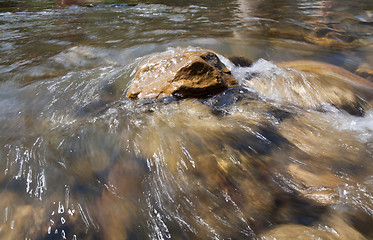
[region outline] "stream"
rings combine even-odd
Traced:
[[[63,7],[54,1],[42,0],[20,1],[0,1],[0,240],[79,239],[160,239],[373,239],[373,2],[369,0],[302,0],[110,1],[96,1]],[[197,51],[201,49],[215,51],[240,84],[220,93],[201,98],[129,99],[126,94],[137,69],[146,58],[174,52]],[[251,64],[236,63],[231,56],[252,60]]]

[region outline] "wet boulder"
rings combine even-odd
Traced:
[[[300,61],[284,62],[278,65],[282,67],[296,69],[306,73],[310,73],[311,75],[316,76],[319,83],[313,80],[312,85],[316,82],[318,86],[314,89],[318,89],[319,96],[313,99],[322,98],[319,100],[329,103],[338,108],[346,111],[353,115],[363,115],[367,103],[373,99],[373,82],[372,82],[345,69],[335,65],[329,64],[324,62],[299,60]]]
[[[157,56],[151,57],[141,64],[136,73],[127,93],[128,97],[132,99],[136,99],[153,98],[157,99],[172,95],[176,97],[203,97],[211,94],[215,94],[223,91],[229,87],[236,86],[237,82],[225,65],[221,62],[216,54],[211,51],[200,50],[198,51],[184,51],[176,52],[172,51],[166,52]]]
[[[342,236],[342,237],[335,231],[331,231],[327,229],[320,229],[301,225],[297,224],[287,224],[285,225],[280,225],[267,232],[260,236],[260,240],[270,240],[301,239],[309,240],[316,239],[331,240],[344,239],[361,239],[361,240],[365,239],[362,235],[354,235],[359,238],[350,238]]]
[[[313,61],[299,61],[279,63],[277,66],[264,60],[259,60],[251,68],[251,72],[252,78],[244,84],[256,90],[259,94],[264,95],[277,101],[286,102],[300,106],[304,108],[325,111],[331,105],[338,109],[343,110],[351,114],[360,116],[364,114],[365,105],[373,98],[373,83],[350,72],[337,66],[325,63]]]
[[[351,239],[362,240],[366,240],[367,238],[350,226],[348,221],[341,216],[328,214],[325,219],[316,224],[312,226],[307,226],[299,224],[286,224],[276,225],[271,229],[263,233],[258,239],[265,240],[299,239],[310,240],[316,239],[331,240],[347,240]]]
[[[373,83],[367,80],[352,73],[347,70],[337,66],[323,62],[313,61],[301,60],[296,61],[284,62],[279,64],[280,67],[291,68],[297,69],[305,72],[309,72],[314,73],[331,78],[342,83],[348,84],[355,87],[359,89],[364,89],[372,94]]]

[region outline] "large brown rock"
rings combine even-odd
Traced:
[[[234,78],[231,73],[213,51],[200,51],[187,51],[167,54],[167,53],[155,58],[151,58],[141,65],[138,69],[127,93],[129,98],[133,99],[150,98],[160,98],[171,95],[178,97],[202,97],[207,95],[221,92],[229,87],[237,85],[237,81]]]

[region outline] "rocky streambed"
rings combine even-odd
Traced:
[[[0,207],[4,222],[1,226],[0,235],[2,239],[292,239],[372,239],[373,207],[372,156],[373,84],[368,80],[337,66],[315,61],[272,62],[264,59],[250,60],[243,56],[227,58],[213,51],[190,47],[186,48],[173,48],[139,58],[127,68],[84,83],[68,77],[55,81],[35,82],[21,88],[2,83],[7,90],[1,94],[18,101],[2,120],[1,153],[3,173],[0,180],[2,186]],[[21,98],[35,93],[34,103],[28,103]],[[67,93],[76,104],[62,100]],[[84,79],[84,71],[77,74]],[[130,79],[126,86],[123,79]],[[87,101],[87,94],[94,97]],[[40,106],[28,108],[29,104]]]

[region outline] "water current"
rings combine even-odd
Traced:
[[[0,1],[0,239],[283,239],[373,239],[373,2],[369,0],[257,0],[171,1],[166,0],[93,2],[62,6],[59,2],[38,0],[26,1]],[[214,50],[239,82],[239,86],[204,98],[144,100],[131,100],[125,95],[138,67],[145,58],[167,52],[195,51],[200,49]],[[232,55],[254,60],[252,64],[233,64]]]

